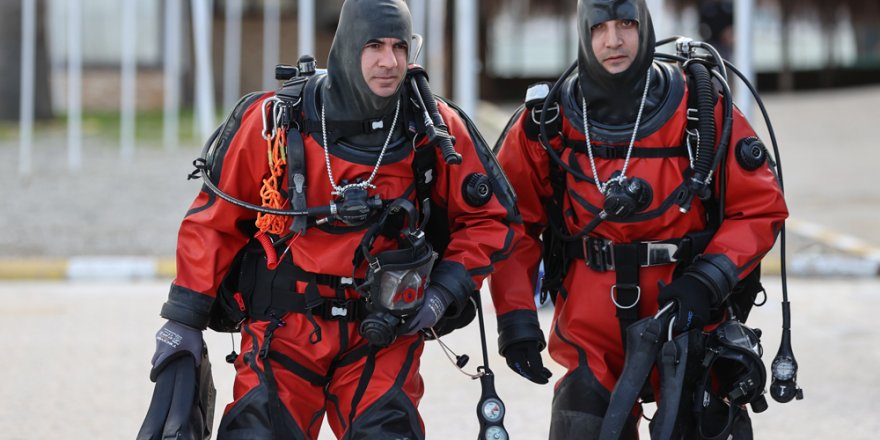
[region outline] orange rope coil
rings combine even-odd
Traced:
[[[286,144],[286,134],[282,127],[277,127],[275,135],[267,139],[267,153],[270,173],[268,177],[262,180],[262,186],[260,190],[260,195],[263,207],[278,209],[282,209],[286,202],[280,192],[281,181],[287,163],[284,151]],[[262,232],[280,235],[285,234],[287,218],[272,214],[267,214],[259,212],[255,224]]]

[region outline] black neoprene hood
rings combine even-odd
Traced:
[[[644,0],[578,0],[577,17],[579,43],[578,72],[581,92],[591,108],[607,114],[612,118],[630,122],[634,120],[645,82],[646,73],[654,58],[655,34],[650,14]],[[591,29],[594,26],[610,20],[633,20],[639,23],[639,45],[636,57],[627,70],[614,74],[610,73],[603,67],[593,51]]]
[[[337,120],[360,120],[378,118],[393,112],[401,90],[389,97],[380,97],[371,91],[363,76],[361,68],[361,56],[364,45],[371,40],[385,38],[395,38],[410,44],[412,32],[410,11],[403,0],[346,0],[342,7],[337,29],[328,58],[328,81],[325,82],[323,99],[328,117]]]

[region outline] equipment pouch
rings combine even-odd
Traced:
[[[255,266],[264,260],[250,246],[246,246],[234,259],[218,290],[216,299],[212,305],[210,313],[209,328],[219,332],[238,332],[240,325],[248,315],[252,302],[252,297],[255,290]]]

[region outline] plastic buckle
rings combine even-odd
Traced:
[[[583,237],[582,243],[586,264],[593,270],[601,272],[612,271],[615,269],[613,243],[609,240],[593,237]]]
[[[325,320],[333,321],[336,320],[349,320],[354,314],[354,309],[356,306],[352,300],[334,300],[325,300],[322,316]]]
[[[339,280],[339,287],[353,287],[355,286],[353,277],[340,277]]]
[[[673,263],[678,261],[675,256],[679,246],[673,243],[654,241],[650,241],[648,242],[643,242],[646,246],[646,259],[645,266],[663,265]]]

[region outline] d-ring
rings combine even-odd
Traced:
[[[619,308],[624,310],[633,308],[639,303],[640,297],[640,286],[635,286],[636,288],[637,296],[633,303],[627,306],[623,306],[618,303],[616,293],[617,287],[616,283],[610,287],[610,295],[611,299],[615,306]]]

